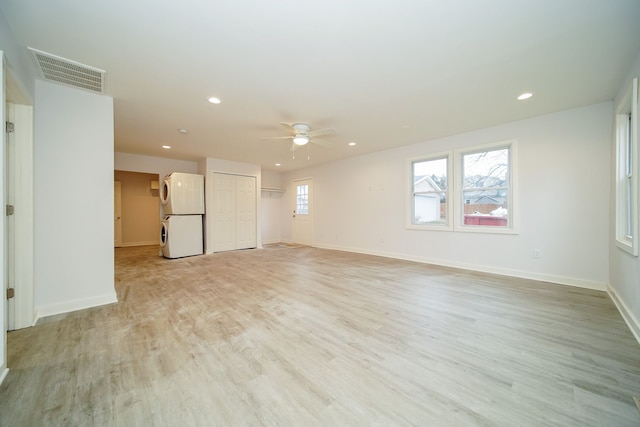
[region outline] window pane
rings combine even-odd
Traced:
[[[413,214],[412,223],[417,224],[443,225],[447,223],[447,158],[442,158],[433,160],[413,162]]]
[[[462,196],[464,205],[464,225],[493,226],[508,226],[509,202],[508,198],[510,185],[509,178],[509,148],[504,148],[495,150],[466,154],[462,156],[463,168],[463,192]]]
[[[308,184],[298,185],[296,192],[296,213],[299,215],[308,215],[309,209],[309,205]]]

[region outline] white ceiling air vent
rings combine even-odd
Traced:
[[[28,48],[36,62],[40,77],[46,80],[90,91],[95,93],[104,94],[104,81],[105,71],[34,49]]]

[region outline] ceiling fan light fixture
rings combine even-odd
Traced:
[[[294,144],[301,146],[305,145],[309,142],[309,138],[307,136],[303,136],[297,135],[299,136],[295,136],[293,139]]]

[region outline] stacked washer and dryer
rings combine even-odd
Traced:
[[[167,258],[177,258],[203,254],[203,216],[205,212],[204,195],[204,175],[174,172],[166,176],[162,184],[160,195],[160,200],[163,206],[165,217],[161,222],[160,243],[163,256]]]

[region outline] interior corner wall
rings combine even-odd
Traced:
[[[20,87],[24,91],[26,96],[32,101],[35,93],[35,80],[36,74],[30,58],[27,49],[17,43],[9,25],[2,13],[0,13],[0,48],[3,52],[5,57],[6,63]]]
[[[612,126],[612,102],[598,104],[565,111],[402,147],[347,159],[289,173],[282,178],[287,190],[283,200],[291,199],[292,179],[312,177],[314,191],[314,246],[365,253],[410,260],[604,290],[608,283],[609,212],[608,203],[610,172],[610,142]],[[407,159],[455,149],[509,140],[518,140],[518,208],[520,233],[515,235],[416,230],[405,229],[406,201],[408,196]],[[291,217],[282,214],[283,241],[291,240]],[[543,257],[534,259],[534,249],[540,249]]]
[[[282,235],[280,219],[283,207],[283,192],[272,190],[283,188],[282,179],[281,174],[277,172],[262,170],[262,187],[267,189],[261,191],[261,210],[259,214],[259,220],[261,224],[262,238],[262,243],[265,244],[277,243],[282,241]]]
[[[113,216],[114,130],[112,98],[38,80],[36,84],[34,143],[35,261],[35,309],[39,317],[110,303],[117,301],[114,286],[114,237]]]

